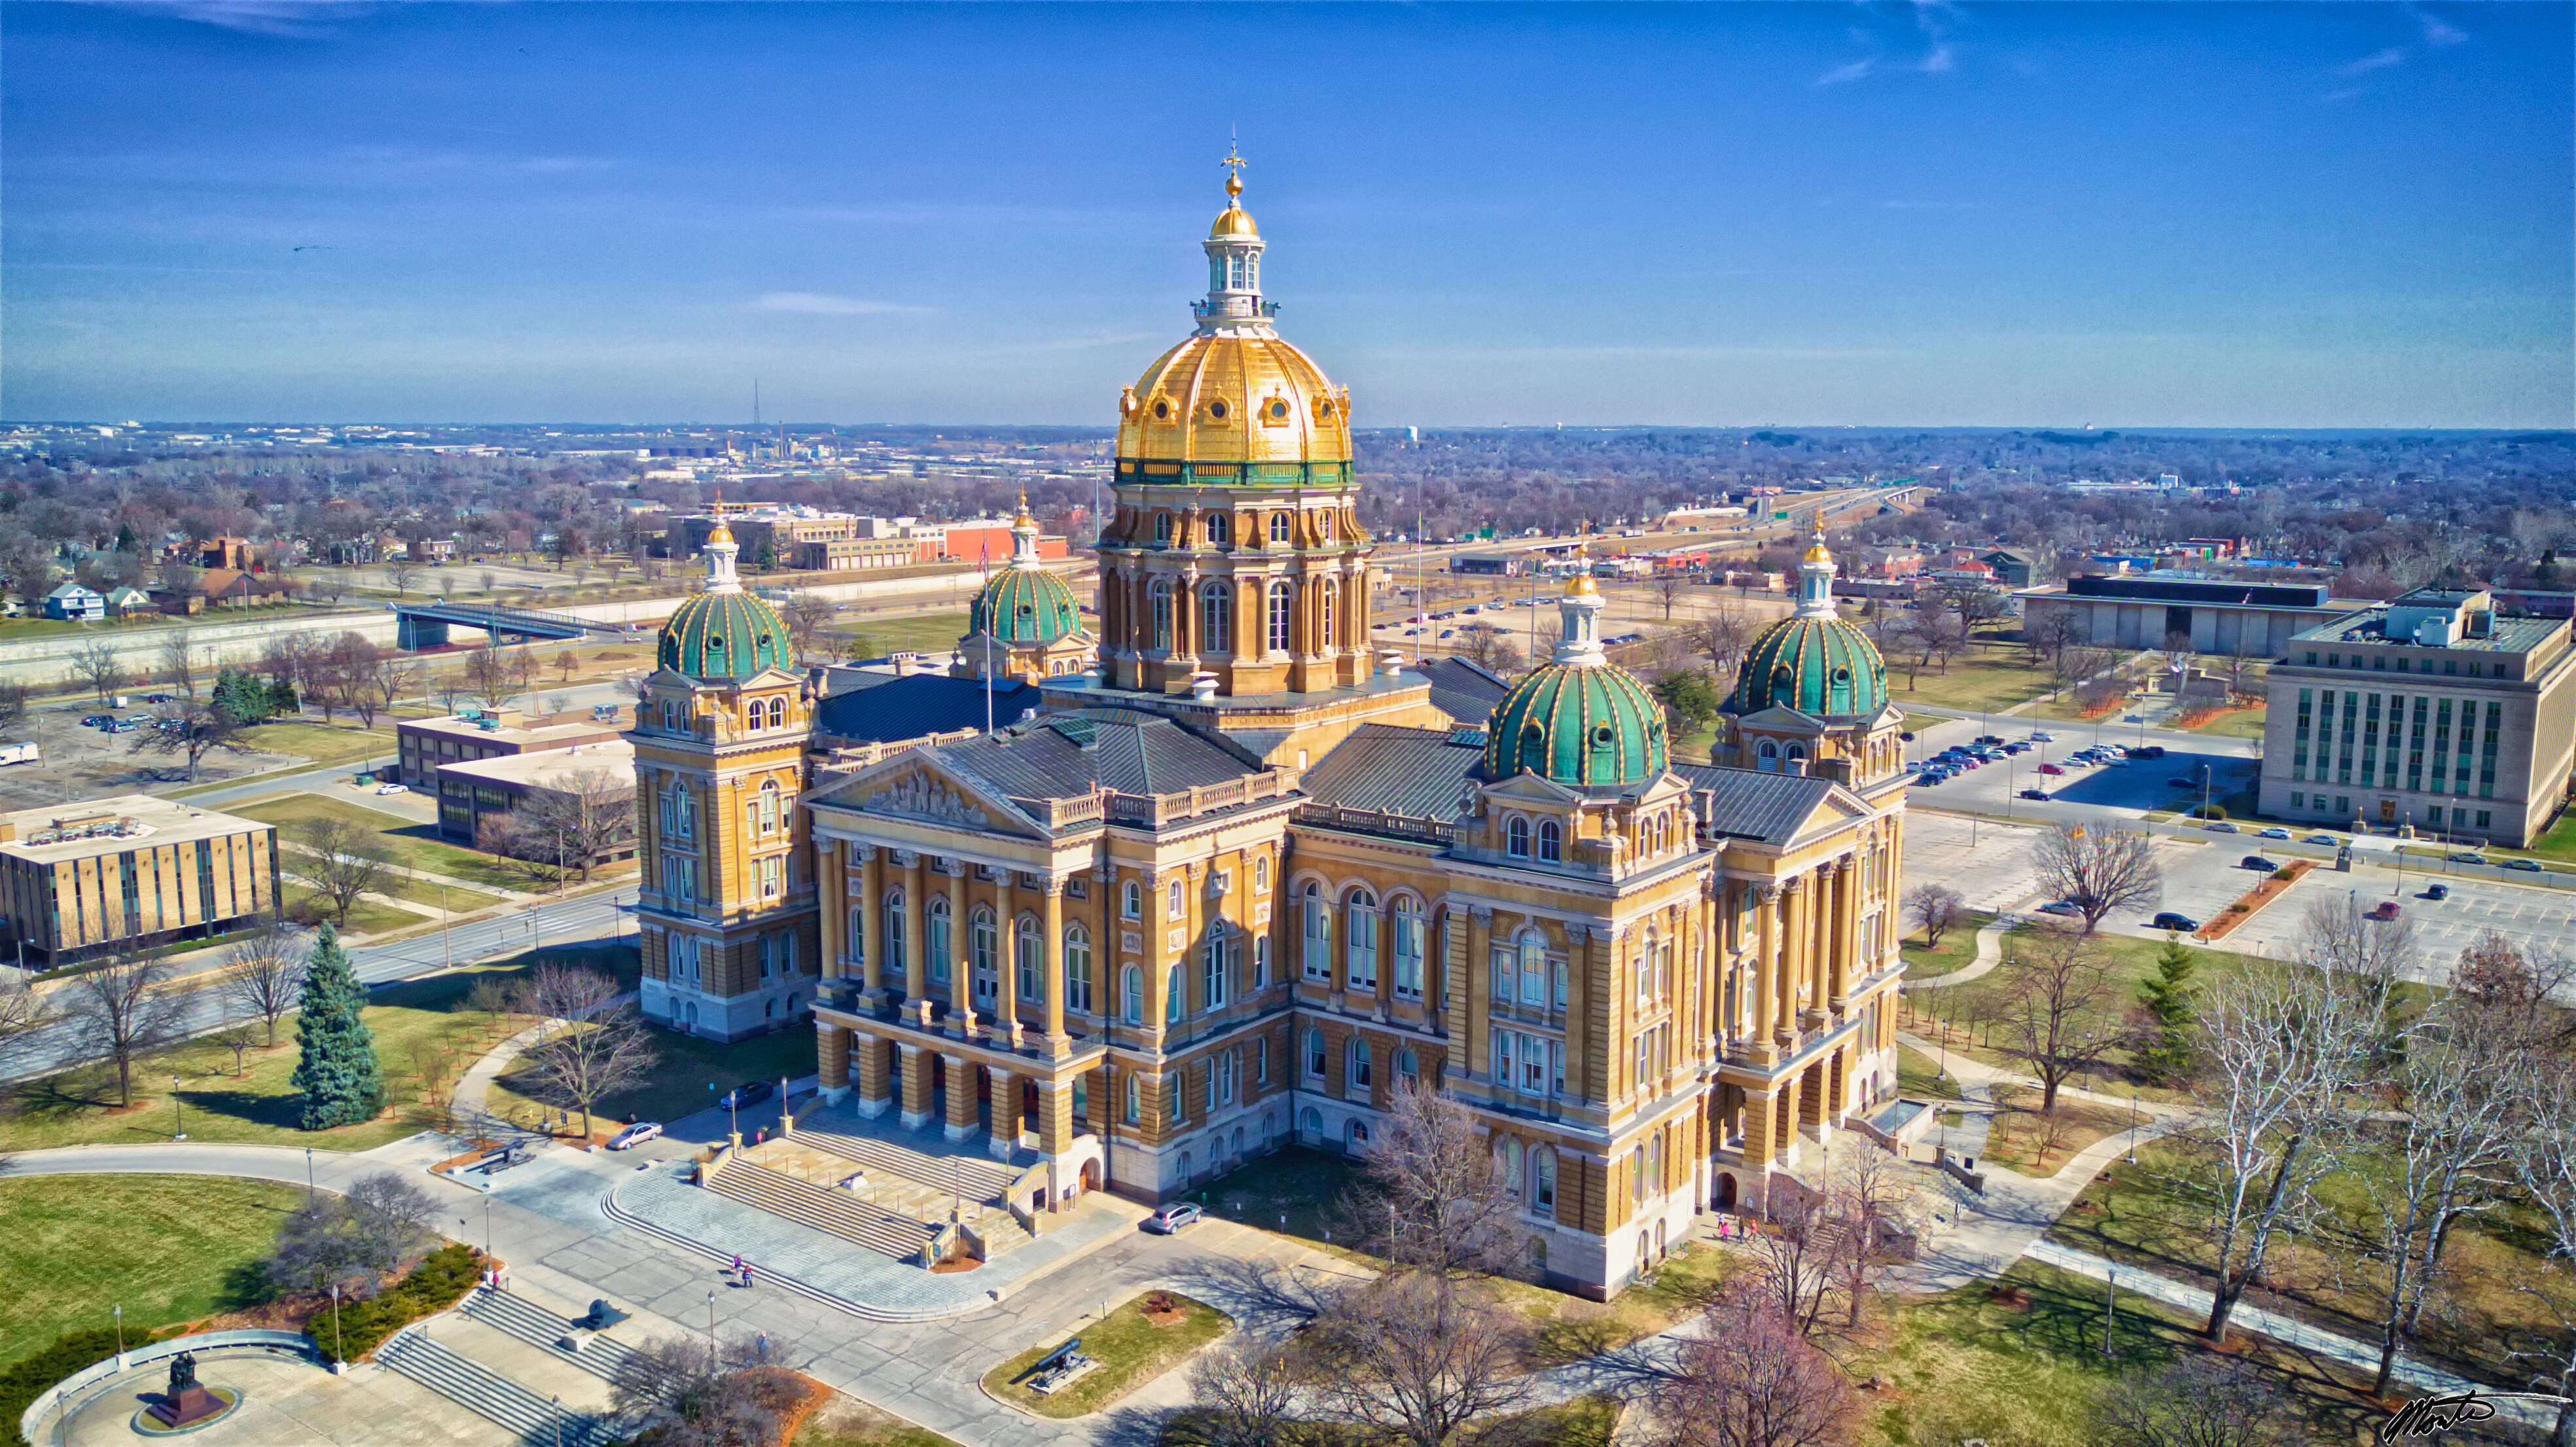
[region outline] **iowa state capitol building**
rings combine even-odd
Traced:
[[[1119,398],[1115,510],[1099,534],[1098,637],[1030,543],[977,596],[964,653],[1043,701],[997,731],[893,745],[837,738],[771,607],[742,589],[728,532],[710,535],[706,584],[666,625],[636,727],[645,1010],[661,1023],[728,1038],[812,1012],[826,1096],[919,1129],[928,1149],[1034,1155],[1054,1208],[1096,1188],[1153,1201],[1290,1141],[1361,1153],[1398,1081],[1435,1083],[1478,1113],[1524,1209],[1531,1263],[1556,1285],[1598,1295],[1621,1287],[1706,1209],[1753,1207],[1808,1143],[1893,1091],[1903,763],[1879,654],[1835,613],[1823,540],[1805,555],[1796,614],[1761,635],[1734,686],[1713,766],[1673,762],[1660,707],[1600,646],[1601,597],[1583,576],[1568,584],[1554,658],[1510,685],[1454,663],[1412,672],[1369,651],[1368,534],[1357,516],[1349,395],[1276,331],[1259,275],[1265,247],[1236,181],[1204,244],[1211,280],[1192,331]]]

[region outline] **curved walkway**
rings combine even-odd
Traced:
[[[1900,987],[1905,990],[1930,990],[1968,983],[1991,973],[2001,962],[2001,941],[2004,935],[2022,923],[2018,910],[2024,906],[2018,904],[2011,909],[1999,912],[1993,921],[1976,931],[1976,955],[1967,967],[1938,976],[1904,980]]]

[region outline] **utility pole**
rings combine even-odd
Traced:
[[[2105,1330],[2103,1353],[2107,1360],[2113,1355],[2113,1335],[2115,1316],[2116,1286],[2116,1267],[2107,1271],[2106,1282]]]

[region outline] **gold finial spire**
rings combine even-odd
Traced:
[[[1034,520],[1029,510],[1026,491],[1023,487],[1019,492],[1017,511],[1015,517],[1015,525],[1021,527],[1034,526]]]
[[[1249,163],[1239,156],[1239,141],[1230,134],[1229,153],[1222,163],[1229,171],[1225,185],[1225,189],[1230,198],[1239,197],[1242,190],[1241,172],[1243,167]]]

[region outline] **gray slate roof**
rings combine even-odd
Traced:
[[[987,720],[983,680],[934,674],[915,674],[906,676],[862,675],[858,687],[822,700],[817,708],[818,733],[853,743],[889,743],[967,728],[982,728]],[[1042,701],[1037,687],[1016,682],[994,689],[991,717],[997,726],[1012,724]]]
[[[933,751],[944,766],[977,777],[1005,795],[1027,798],[1068,798],[1088,794],[1095,786],[1130,794],[1166,793],[1221,783],[1264,771],[1257,759],[1160,716],[1120,709],[1084,709],[1014,726],[996,735],[942,746]]]
[[[1429,730],[1381,724],[1363,724],[1304,775],[1301,788],[1314,802],[1341,807],[1447,821],[1459,818],[1458,802],[1482,761],[1481,735],[1475,744],[1454,742],[1460,735],[1448,730]]]
[[[1710,831],[1731,837],[1776,844],[1787,842],[1798,825],[1813,813],[1837,787],[1832,780],[1711,765],[1675,764],[1672,771],[1683,778],[1697,799]]]
[[[1462,725],[1482,727],[1509,690],[1509,682],[1465,659],[1445,656],[1415,671],[1426,675],[1431,683],[1430,702]]]

